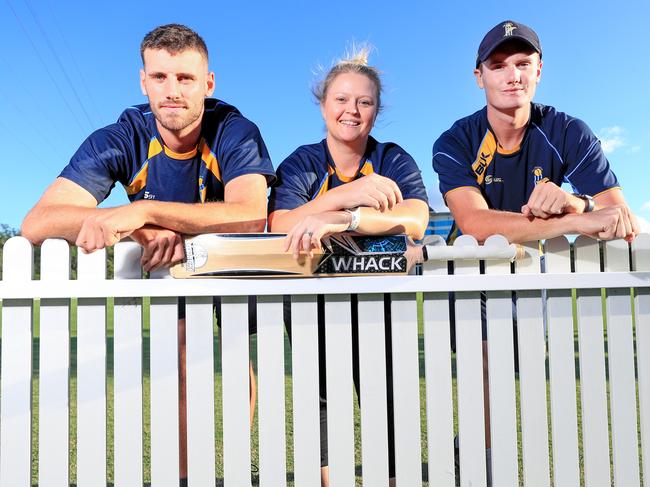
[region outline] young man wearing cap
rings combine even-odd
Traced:
[[[527,25],[508,20],[498,24],[485,35],[479,47],[474,73],[478,86],[486,92],[486,107],[469,116],[459,120],[433,144],[433,167],[439,176],[440,189],[455,221],[450,237],[454,238],[460,232],[472,235],[480,241],[497,232],[505,236],[511,243],[550,238],[565,234],[581,234],[602,239],[624,238],[630,242],[638,232],[638,223],[625,203],[618,180],[610,168],[599,141],[585,123],[553,108],[532,102],[542,70],[542,48],[537,34]],[[486,328],[483,318],[484,394],[486,425],[486,447],[490,447]],[[573,187],[571,193],[561,188],[563,182]]]
[[[522,242],[575,233],[602,239],[624,238],[630,241],[639,230],[636,220],[625,203],[617,178],[611,170],[598,140],[584,122],[548,106],[532,103],[542,68],[542,50],[537,34],[526,25],[512,21],[505,21],[498,24],[486,34],[480,45],[474,72],[478,86],[485,91],[487,106],[472,115],[458,121],[435,142],[433,149],[433,166],[439,177],[440,189],[459,229],[482,241],[498,229],[511,242]],[[574,189],[570,193],[559,186],[566,182]]]

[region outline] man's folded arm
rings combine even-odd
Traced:
[[[471,235],[481,242],[491,235],[497,233],[503,235],[511,242],[516,243],[549,238],[567,234],[582,234],[601,239],[631,238],[639,231],[636,221],[624,202],[622,195],[618,189],[608,191],[596,197],[597,211],[577,214],[563,214],[544,219],[512,212],[490,209],[478,188],[462,187],[449,192],[444,196],[447,204],[462,233]]]
[[[100,210],[96,208],[98,203],[91,193],[76,183],[59,176],[46,190],[34,207],[28,213],[21,224],[21,235],[28,239],[34,244],[39,245],[47,238],[65,238],[69,243],[74,243],[85,219]]]
[[[180,203],[145,200],[112,208],[96,208],[98,202],[89,192],[77,184],[64,178],[58,178],[46,191],[24,220],[21,229],[22,235],[38,245],[48,238],[63,238],[90,251],[115,243],[145,225],[153,225],[182,233],[193,234],[213,232],[263,231],[266,220],[266,178],[259,174],[247,174],[236,178],[226,184],[223,202],[194,203]]]

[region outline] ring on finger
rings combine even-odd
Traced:
[[[305,231],[303,235],[307,235],[311,238],[313,236],[313,232],[311,231]]]

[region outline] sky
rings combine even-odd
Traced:
[[[385,108],[371,133],[379,140],[397,142],[413,156],[421,169],[433,209],[445,211],[431,164],[431,147],[436,138],[455,121],[485,106],[484,93],[477,87],[472,73],[477,49],[484,34],[497,23],[510,18],[531,25],[541,38],[544,66],[535,101],[550,105],[584,120],[599,137],[631,208],[646,225],[650,217],[650,193],[644,171],[650,146],[650,94],[645,84],[650,78],[647,30],[650,19],[650,1],[619,2],[549,0],[544,2],[428,1],[266,1],[158,2],[113,0],[109,2],[22,0],[0,0],[0,18],[5,43],[0,53],[0,169],[0,222],[18,229],[23,218],[91,132],[115,121],[126,107],[147,102],[139,87],[139,45],[144,35],[158,25],[175,22],[188,25],[204,37],[210,52],[210,67],[216,78],[215,96],[234,105],[260,128],[275,167],[298,146],[319,141],[326,135],[319,110],[310,93],[321,67],[328,68],[354,42],[369,42],[375,48],[369,61],[383,72]],[[102,206],[115,206],[128,202],[121,187],[116,187]]]

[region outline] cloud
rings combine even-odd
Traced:
[[[648,201],[644,203],[641,208],[641,211],[646,211],[650,210],[650,201]]]
[[[650,233],[650,221],[644,218],[637,215],[636,214],[637,221],[639,225],[640,231],[642,233]]]
[[[627,150],[628,154],[632,154],[637,153],[641,150],[641,146],[640,145],[636,145],[631,147]]]
[[[602,148],[605,154],[612,154],[616,149],[627,146],[627,142],[623,135],[624,129],[618,126],[614,126],[601,129],[597,135],[600,139]]]

